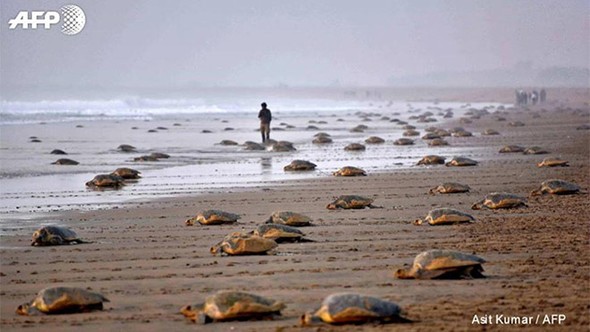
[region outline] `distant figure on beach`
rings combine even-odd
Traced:
[[[262,142],[264,143],[270,139],[270,123],[272,119],[271,111],[267,107],[267,105],[264,101],[261,105],[262,108],[259,112],[258,117],[260,120],[260,129],[262,137]]]
[[[546,93],[545,89],[541,89],[540,92],[540,99],[540,103],[544,103],[546,99]]]
[[[536,105],[538,100],[538,92],[535,90],[534,89],[531,93],[530,98],[532,105]]]

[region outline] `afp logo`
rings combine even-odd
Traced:
[[[61,19],[61,32],[67,35],[76,35],[84,28],[86,21],[86,17],[84,11],[79,6],[73,5],[66,5],[60,8],[61,15],[56,11],[20,11],[15,18],[9,20],[9,29],[13,30],[20,26],[23,29],[37,29],[40,24],[45,30],[50,29],[53,25],[59,23]]]

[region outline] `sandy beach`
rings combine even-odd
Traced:
[[[492,113],[464,125],[457,116],[434,123],[415,123],[422,135],[430,124],[446,128],[462,126],[474,133],[473,137],[449,138],[450,146],[421,149],[450,158],[458,152],[481,163],[476,167],[413,166],[422,156],[412,154],[407,159],[382,161],[380,171],[371,172],[371,160],[348,156],[341,161],[369,166],[367,177],[340,178],[328,175],[338,158],[328,151],[329,162],[319,175],[252,184],[220,192],[182,192],[174,197],[129,200],[116,205],[96,203],[96,209],[49,212],[37,217],[27,225],[58,224],[73,228],[80,237],[93,243],[52,247],[30,247],[30,233],[19,232],[1,237],[0,308],[1,331],[163,331],[228,331],[446,331],[531,330],[587,331],[590,324],[590,199],[590,130],[576,130],[578,126],[590,123],[588,88],[569,92],[565,90],[552,91],[553,103],[502,112],[507,121],[498,121]],[[411,324],[299,327],[299,316],[318,307],[325,296],[337,292],[354,292],[377,296],[399,303]],[[300,229],[316,242],[281,244],[272,255],[229,257],[212,256],[208,249],[230,232],[252,230],[279,209],[301,212],[313,218],[315,226]],[[280,320],[233,322],[196,326],[178,312],[183,305],[199,302],[219,290],[251,291],[286,303]],[[400,280],[393,277],[394,270],[409,265],[417,254],[428,249],[452,249],[485,257],[485,279],[463,280]],[[41,288],[64,285],[89,288],[110,298],[103,311],[68,315],[23,317],[14,313],[17,306],[32,299]],[[441,226],[416,225],[412,222],[438,207],[452,207],[472,214],[478,221],[469,225]],[[498,190],[528,197],[528,207],[504,210],[470,210],[473,203]],[[184,221],[204,209],[220,209],[240,214],[242,218],[234,225],[186,227]],[[341,194],[357,194],[373,198],[380,209],[329,211],[325,205]],[[545,180],[557,178],[580,184],[584,193],[573,195],[527,196]],[[428,189],[447,181],[466,183],[473,189],[468,193],[430,196]],[[483,92],[445,97],[466,102],[511,102],[512,94],[487,95]],[[543,155],[498,154],[500,147],[511,144],[542,147],[551,153]],[[568,160],[571,167],[539,168],[535,165],[548,155]],[[534,317],[531,324],[504,324],[495,317]],[[393,133],[376,156],[405,148],[392,145]],[[474,317],[493,316],[493,324],[474,324]],[[543,324],[544,318],[565,315],[565,321]],[[500,136],[480,136],[485,128],[497,129]],[[509,127],[510,121],[523,121],[524,127]],[[280,169],[291,157],[285,157],[274,165]],[[150,178],[150,167],[145,167],[146,178]],[[347,120],[346,131],[354,124]],[[304,152],[314,148],[308,143]],[[312,130],[304,139],[311,140]],[[114,139],[108,146],[116,148]],[[358,138],[345,136],[344,141]],[[100,165],[110,169],[113,164]]]

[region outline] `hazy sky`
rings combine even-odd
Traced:
[[[24,85],[133,86],[181,86],[192,82],[204,85],[274,85],[280,83],[292,85],[325,85],[334,83],[362,85],[384,85],[389,78],[441,71],[466,71],[510,67],[521,61],[531,61],[535,67],[560,66],[590,67],[590,0],[449,0],[445,1],[409,0],[299,0],[285,1],[275,0],[143,1],[135,0],[67,1],[37,1],[1,0],[0,5],[1,26],[0,53],[0,80],[4,86]],[[8,21],[21,10],[58,10],[63,4],[78,4],[86,12],[87,22],[83,31],[75,36],[63,35],[57,26],[50,30],[8,30]]]

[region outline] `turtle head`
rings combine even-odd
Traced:
[[[406,269],[398,269],[398,270],[394,272],[394,277],[400,279],[414,279],[414,276],[412,275],[410,270]]]
[[[300,325],[303,326],[308,326],[320,323],[322,322],[321,318],[317,316],[312,312],[308,311],[300,317]]]
[[[338,208],[337,207],[335,203],[332,203],[328,204],[326,208],[330,210],[334,210]]]
[[[194,226],[195,222],[196,222],[196,218],[194,217],[189,219],[188,218],[185,222],[185,225],[188,226]]]
[[[211,247],[210,250],[211,254],[215,256],[216,255],[221,254],[223,249],[223,241]]]
[[[415,225],[422,225],[425,221],[421,219],[417,219],[412,223]]]
[[[205,304],[203,303],[199,303],[197,304],[190,304],[185,306],[180,309],[180,313],[194,322],[204,324],[210,321],[206,315],[204,313],[204,308]]]
[[[542,187],[538,187],[540,188],[534,190],[530,192],[530,196],[535,196],[542,195],[543,191],[542,193]]]
[[[41,228],[33,233],[31,245],[34,246],[42,245],[43,243],[47,243],[49,239],[49,234],[45,228]]]
[[[16,310],[16,313],[20,315],[28,316],[37,315],[41,314],[41,312],[37,310],[34,306],[31,305],[31,303],[25,303],[23,304],[18,306]]]
[[[471,207],[472,210],[480,210],[484,201],[485,200],[480,200],[482,201],[479,201],[473,204]]]

